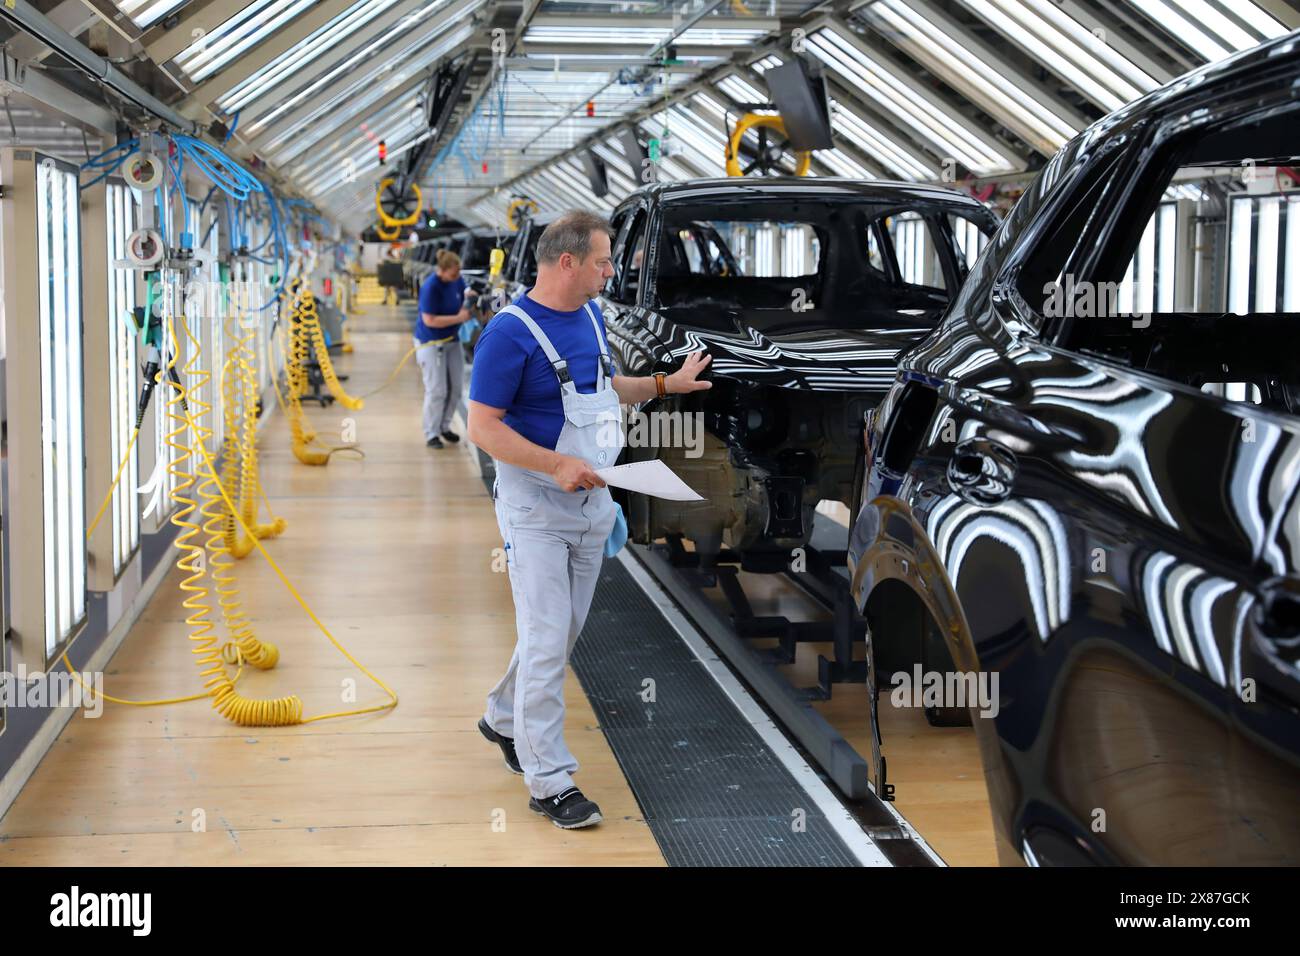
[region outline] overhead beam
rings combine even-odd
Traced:
[[[0,56],[0,94],[22,103],[46,115],[53,115],[70,124],[109,138],[116,135],[117,121],[113,113],[101,104],[89,100],[38,70],[28,68],[7,53]]]
[[[622,58],[625,54],[627,60],[633,62],[646,59],[645,53],[647,45],[641,42],[626,44],[611,44],[600,46],[592,44],[571,42],[543,43],[525,41],[519,45],[524,55],[545,60],[549,57],[560,56],[568,57],[590,55],[598,52],[619,54],[619,61],[604,60],[601,70],[610,71],[624,65]],[[727,46],[696,44],[685,44],[674,42],[678,58],[687,60],[707,57],[726,58],[740,46]]]
[[[100,20],[99,14],[87,8],[81,0],[64,0],[46,14],[50,21],[74,37],[80,35]],[[54,50],[38,37],[28,34],[19,34],[8,41],[5,45],[10,54],[21,61],[40,62]]]
[[[566,29],[585,28],[616,30],[632,27],[638,29],[672,31],[681,27],[690,18],[656,16],[637,13],[615,14],[583,14],[579,20],[572,14],[551,13],[536,15],[531,22],[531,27],[554,27]],[[778,32],[782,27],[782,20],[774,17],[727,17],[711,20],[706,24],[690,24],[686,29],[717,30],[755,30],[764,33]],[[527,34],[523,38],[527,44]]]
[[[542,169],[575,155],[597,143],[603,143],[620,127],[639,124],[643,120],[705,89],[714,89],[713,83],[734,70],[737,65],[729,61],[704,72],[696,79],[649,105],[626,113],[583,138],[573,146],[552,155],[514,176],[483,192],[469,201],[467,207],[488,198],[495,192],[508,189]],[[775,50],[777,44],[771,43],[763,48],[764,54]]]
[[[125,39],[133,43],[138,42],[143,33],[127,15],[120,10],[111,0],[82,0],[87,6],[99,16],[102,21]]]
[[[5,0],[0,7],[0,19],[10,23],[27,33],[39,37],[59,54],[97,81],[140,109],[164,123],[186,133],[196,132],[196,125],[159,100],[105,59],[92,52],[74,37],[51,21],[26,0]]]

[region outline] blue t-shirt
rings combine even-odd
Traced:
[[[430,274],[421,287],[419,298],[419,312],[434,315],[455,315],[462,308],[466,286],[465,280],[461,277],[450,283],[444,281],[435,273]],[[423,343],[457,336],[462,323],[436,328],[427,326],[418,314],[414,326],[414,336],[418,342]]]
[[[475,345],[469,398],[482,404],[507,411],[502,421],[535,444],[554,450],[565,420],[558,378],[533,334],[517,316],[498,313],[486,326]],[[586,307],[570,312],[554,311],[532,300],[525,291],[513,303],[535,320],[567,365],[578,392],[595,393],[600,349]],[[608,348],[602,315],[596,302],[590,304]]]

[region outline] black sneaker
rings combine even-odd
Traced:
[[[449,443],[454,444],[459,442],[460,438],[457,434],[449,430],[441,432],[441,438]]]
[[[513,739],[502,736],[493,731],[487,723],[485,718],[481,718],[477,727],[486,739],[499,745],[503,755],[507,769],[516,774],[522,775],[523,771],[518,761]]]
[[[565,829],[575,829],[599,824],[603,819],[596,804],[584,796],[578,788],[571,787],[556,795],[541,799],[531,797],[528,805],[531,810],[545,815],[558,827]]]
[[[434,448],[443,448],[445,447],[442,441],[438,436],[434,436],[426,441],[426,446]]]

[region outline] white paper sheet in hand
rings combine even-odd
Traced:
[[[693,490],[664,463],[658,459],[648,461],[636,462],[595,470],[597,474],[610,485],[659,498],[678,501],[695,501],[704,499]]]

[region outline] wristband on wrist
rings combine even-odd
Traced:
[[[667,395],[666,380],[666,375],[662,372],[656,372],[653,376],[655,383],[657,393],[657,397],[662,398]]]

